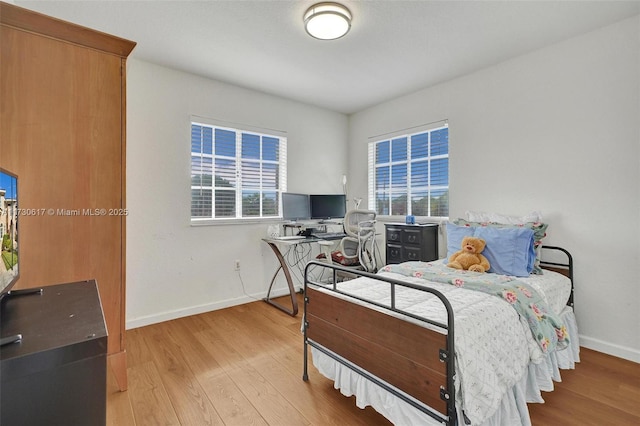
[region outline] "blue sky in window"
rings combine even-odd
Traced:
[[[236,141],[235,143],[236,136],[235,132],[227,130],[221,129],[215,129],[215,154],[219,156],[236,157]]]
[[[242,133],[242,159],[260,159],[260,136],[253,134]]]
[[[406,163],[402,164],[393,165],[391,170],[391,184],[392,188],[402,189],[407,187],[407,175],[408,167]]]
[[[410,139],[411,147],[411,155],[412,159],[428,157],[429,134],[431,138],[431,156],[444,155],[448,154],[448,127],[436,130],[412,135]],[[404,136],[391,140],[387,140],[376,143],[375,164],[382,164],[390,162],[403,161],[407,160],[408,138]]]
[[[391,157],[392,161],[405,161],[407,158],[407,140],[406,136],[401,138],[393,139],[391,147]]]
[[[10,199],[15,198],[16,184],[15,178],[3,172],[0,172],[0,189],[4,189],[6,191],[5,198]]]
[[[279,139],[271,137],[263,136],[263,160],[274,161],[278,161],[279,157],[278,153],[279,149]]]
[[[426,160],[412,163],[411,174],[411,186],[416,187],[427,186],[429,182],[428,181],[428,170],[429,164]]]
[[[390,166],[385,166],[381,167],[376,167],[376,190],[387,189],[389,186]]]
[[[429,133],[422,133],[415,135],[411,136],[411,153],[412,159],[423,158],[428,156],[428,139]]]
[[[376,164],[388,163],[390,156],[390,141],[383,141],[376,144]]]
[[[431,154],[432,156],[448,154],[448,128],[444,128],[439,130],[433,131],[431,134]]]
[[[449,173],[449,163],[448,158],[444,158],[440,159],[436,159],[432,160],[431,185],[438,186],[445,186],[449,184],[449,179],[448,181]]]

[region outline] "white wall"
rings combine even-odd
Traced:
[[[242,260],[241,276],[248,294],[261,298],[277,265],[268,247],[260,241],[268,225],[190,227],[189,220],[189,115],[289,131],[289,190],[303,192],[341,192],[341,174],[349,176],[349,197],[366,197],[366,149],[367,137],[447,118],[450,126],[451,160],[451,217],[461,216],[469,209],[497,211],[514,215],[540,209],[550,225],[546,243],[564,246],[574,254],[576,270],[576,306],[582,345],[640,362],[640,314],[635,306],[640,297],[640,60],[639,21],[637,17],[428,89],[377,106],[348,117],[344,115],[172,70],[131,58],[128,67],[127,204],[130,211],[127,224],[127,328],[135,327],[248,301],[233,266],[235,258]]]
[[[366,198],[366,146],[368,137],[447,118],[450,128],[450,217],[462,217],[467,210],[482,210],[521,215],[539,209],[549,224],[547,244],[563,246],[572,252],[575,261],[576,309],[582,345],[640,362],[640,250],[640,18],[636,17],[437,86],[373,107],[350,117],[349,179],[351,193]]]
[[[135,55],[128,60],[127,81],[127,232],[127,329],[249,301],[242,290],[241,277],[247,294],[257,298],[264,297],[271,277],[276,268],[275,258],[267,245],[260,240],[266,233],[268,223],[218,226],[190,226],[190,116],[194,115],[252,126],[286,131],[288,135],[288,189],[293,192],[338,193],[342,191],[342,175],[346,173],[346,154],[348,118],[344,115],[257,92],[209,80],[134,59]],[[241,260],[241,276],[234,271],[235,259]],[[284,289],[284,280],[278,280],[277,289]]]

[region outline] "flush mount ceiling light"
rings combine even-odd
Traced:
[[[350,11],[344,6],[340,4],[332,2],[323,2],[311,6],[304,14],[304,18],[305,29],[309,35],[315,38],[323,40],[333,40],[344,36],[350,30],[352,16]]]

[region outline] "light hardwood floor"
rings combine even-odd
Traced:
[[[364,410],[356,408],[354,398],[344,397],[310,365],[308,382],[302,381],[302,336],[300,332],[300,316],[293,318],[262,302],[248,304],[126,331],[129,391],[118,392],[113,374],[109,371],[108,386],[107,425],[139,425],[389,425],[388,421],[369,407]],[[557,383],[555,392],[544,394],[546,404],[530,404],[533,425],[640,425],[640,365],[583,348],[576,370],[562,372],[562,383]]]

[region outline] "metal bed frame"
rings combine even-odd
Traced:
[[[371,381],[437,421],[449,426],[458,425],[455,397],[454,377],[455,373],[454,316],[451,305],[444,295],[437,290],[362,271],[356,271],[341,266],[312,261],[305,267],[304,294],[304,315],[303,328],[304,340],[303,363],[303,380],[308,382],[308,346],[313,347]],[[399,309],[395,305],[395,290],[399,286],[435,294],[447,310],[447,323],[443,324]],[[340,274],[348,272],[353,277],[366,277],[388,283],[391,296],[390,306],[380,304],[342,292],[336,287]],[[574,306],[573,261],[571,254],[563,248],[555,246],[541,246],[546,250],[562,252],[566,257],[566,263],[541,261],[540,267],[561,273],[571,279],[571,291],[567,305]],[[409,380],[398,379],[393,369],[400,367],[392,362],[384,363],[378,360],[383,357],[373,351],[379,347],[387,354],[393,354],[397,349],[407,363],[411,374],[405,373],[404,378],[421,371],[426,377],[413,377]],[[330,284],[314,281],[309,271],[316,268],[330,269],[332,279]],[[391,344],[398,330],[407,335],[420,333],[420,339]],[[432,326],[426,328],[383,312],[400,314]],[[364,319],[369,328],[376,331],[361,337],[362,328],[357,325]],[[416,352],[421,353],[413,359],[404,352],[412,352],[411,346],[422,345]],[[357,300],[379,308],[371,309],[349,300]],[[403,323],[409,328],[418,327],[421,331],[405,331]],[[386,331],[385,322],[394,323]],[[434,403],[437,397],[442,403]],[[341,296],[336,297],[331,292]]]

